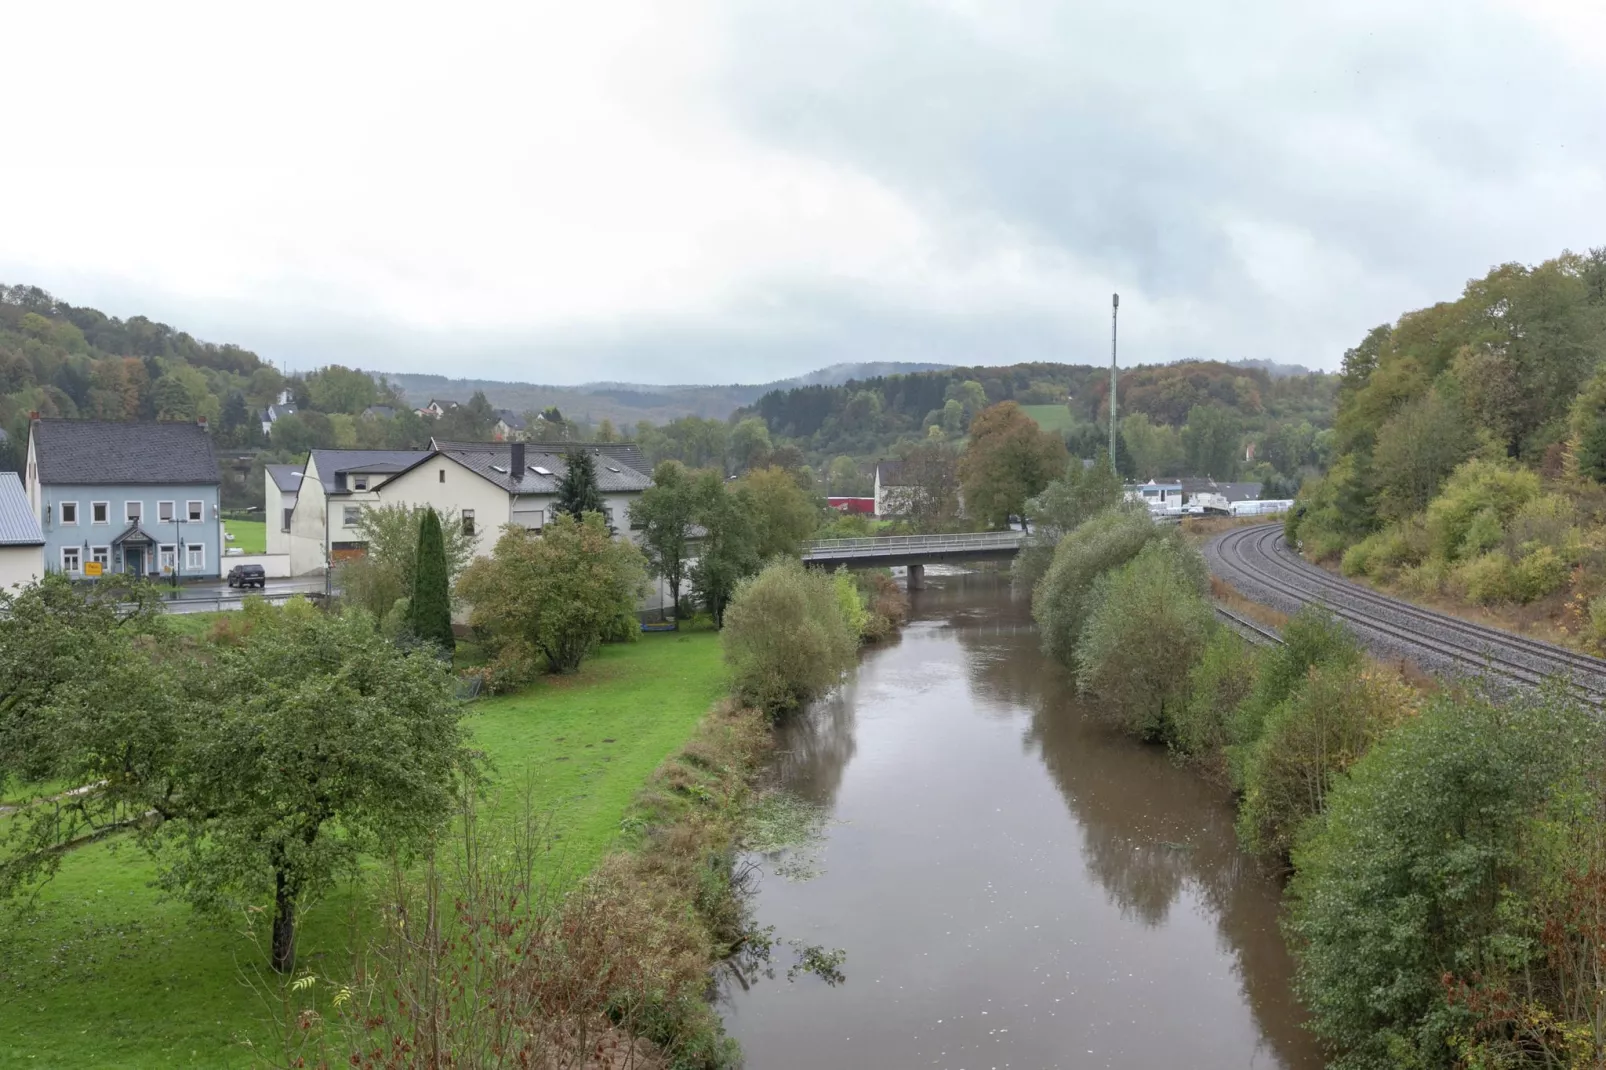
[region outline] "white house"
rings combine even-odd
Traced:
[[[28,498],[20,477],[12,472],[0,472],[0,589],[36,582],[44,573],[44,536],[38,519]]]
[[[263,410],[260,415],[262,433],[266,436],[271,436],[273,424],[285,416],[293,415],[297,412],[297,408],[293,401],[293,394],[289,389],[280,390],[275,402]]]
[[[379,487],[392,476],[430,455],[428,451],[352,450],[312,450],[304,468],[291,514],[288,547],[292,576],[320,571],[344,558],[362,553],[364,545],[355,529],[362,507],[380,503]]]
[[[425,406],[414,410],[417,415],[427,418],[437,418],[449,410],[458,407],[458,403],[453,401],[443,401],[431,399]]]
[[[302,465],[284,464],[265,465],[265,494],[266,552],[270,554],[289,554],[292,513],[297,501],[304,469]]]

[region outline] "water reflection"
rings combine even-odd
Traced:
[[[901,646],[868,653],[852,685],[785,730],[777,772],[791,789],[835,810],[822,877],[800,885],[768,880],[758,897],[759,924],[775,924],[781,936],[847,948],[846,987],[768,981],[732,996],[726,1018],[756,1068],[803,1066],[1321,1065],[1288,990],[1289,962],[1276,928],[1277,888],[1236,850],[1227,800],[1204,780],[1171,764],[1165,753],[1120,738],[1086,718],[1064,676],[1041,656],[1026,605],[991,577],[947,577],[914,598],[914,618]]]

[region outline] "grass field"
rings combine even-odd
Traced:
[[[1047,404],[1045,405],[1025,405],[1020,407],[1038,423],[1044,431],[1062,431],[1068,429],[1072,423],[1070,411],[1065,404]]]
[[[40,910],[29,922],[0,936],[0,1067],[244,1067],[259,1065],[239,1042],[265,1038],[268,1012],[243,978],[257,974],[261,959],[235,922],[208,920],[179,902],[164,901],[151,885],[155,873],[144,855],[129,843],[113,841],[75,851],[43,894]],[[553,863],[575,873],[591,868],[619,838],[621,819],[650,772],[687,741],[703,714],[725,690],[725,674],[716,633],[646,634],[639,643],[605,647],[573,677],[544,680],[518,695],[488,699],[471,707],[468,722],[475,744],[489,755],[505,809],[528,782],[537,810],[551,813],[558,846]],[[347,888],[310,911],[299,939],[300,963],[321,973],[342,974],[345,951],[372,914],[363,892]]]
[[[248,521],[229,519],[224,521],[226,533],[234,535],[234,541],[226,542],[227,548],[238,548],[249,554],[260,554],[266,552],[266,523],[262,521]]]

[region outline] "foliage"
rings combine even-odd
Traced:
[[[1219,404],[1194,405],[1189,411],[1186,425],[1182,428],[1181,437],[1186,467],[1193,473],[1221,480],[1231,480],[1236,476],[1242,454],[1240,421],[1233,412]]]
[[[1402,519],[1425,509],[1446,477],[1470,454],[1475,444],[1467,415],[1457,402],[1437,390],[1405,405],[1379,429],[1374,454],[1378,477],[1379,514]]]
[[[845,616],[837,585],[831,575],[806,569],[801,563],[780,558],[738,587],[724,619],[723,640],[727,659],[733,668],[733,691],[743,701],[779,717],[834,686],[853,664],[860,633]]]
[[[843,565],[832,576],[834,592],[842,617],[856,638],[862,639],[869,625],[869,615],[857,584],[851,572]]]
[[[1152,741],[1171,738],[1176,708],[1188,700],[1187,674],[1163,669],[1163,665],[1191,665],[1203,651],[1217,625],[1206,597],[1208,573],[1198,551],[1174,538],[1150,541],[1132,560],[1096,578],[1092,588],[1087,619],[1074,651],[1079,689],[1097,700],[1097,712],[1133,734]]]
[[[1540,481],[1535,473],[1509,465],[1474,458],[1457,468],[1446,483],[1442,493],[1428,506],[1425,518],[1434,553],[1451,562],[1494,548],[1502,538],[1504,524],[1511,520],[1522,507],[1540,494]]]
[[[1093,586],[1096,578],[1134,558],[1149,542],[1166,536],[1142,508],[1122,505],[1096,515],[1059,542],[1050,567],[1033,590],[1032,611],[1041,633],[1044,650],[1063,665],[1073,667],[1084,624],[1094,607]]]
[[[725,612],[740,582],[758,571],[762,561],[758,549],[758,536],[752,506],[746,488],[728,489],[718,472],[702,473],[696,480],[695,495],[696,504],[695,521],[705,532],[696,561],[689,570],[693,596],[700,606],[709,613],[717,627],[723,626]]]
[[[554,507],[554,512],[566,515],[580,522],[588,512],[602,514],[604,506],[598,485],[594,457],[582,449],[569,449],[564,456],[565,471],[560,481]]]
[[[967,512],[995,527],[1003,527],[1011,516],[1023,515],[1027,499],[1038,494],[1065,468],[1067,456],[1065,446],[1057,436],[1043,430],[1013,402],[1003,402],[982,411],[970,424],[970,441],[960,459],[959,472]]]
[[[363,508],[356,527],[356,538],[367,545],[363,556],[338,565],[338,580],[344,600],[363,609],[381,621],[392,611],[398,599],[411,598],[415,587],[421,525],[427,508],[393,504]],[[453,585],[474,555],[476,537],[464,534],[462,523],[455,510],[438,515],[448,582]]]
[[[1252,693],[1259,670],[1259,655],[1256,649],[1233,630],[1223,627],[1214,630],[1208,642],[1188,672],[1186,702],[1175,706],[1171,715],[1172,743],[1177,750],[1194,761],[1213,767],[1220,762],[1230,738],[1229,731],[1233,711]]]
[[[667,580],[673,601],[677,626],[681,618],[681,593],[687,570],[694,519],[698,512],[698,486],[678,461],[664,461],[653,470],[653,486],[642,492],[630,506],[630,526],[641,531],[642,548],[650,575]]]
[[[450,585],[441,521],[434,509],[429,506],[422,516],[418,538],[417,563],[414,570],[414,586],[409,599],[409,621],[412,633],[420,639],[436,644],[448,653],[455,648],[455,637],[452,630]]]
[[[902,588],[890,575],[883,571],[862,571],[854,574],[866,607],[866,617],[861,629],[861,638],[866,642],[877,642],[894,634],[907,620],[908,600]]]
[[[1120,503],[1122,499],[1122,487],[1111,468],[1106,454],[1098,456],[1090,467],[1077,458],[1071,461],[1062,475],[1025,503],[1025,514],[1033,529],[1033,538],[1017,557],[1012,569],[1014,583],[1020,588],[1031,589],[1052,564],[1054,550],[1061,538],[1095,515]]]
[[[1234,711],[1231,722],[1229,755],[1237,785],[1243,785],[1243,765],[1246,755],[1262,735],[1266,719],[1302,686],[1314,666],[1357,666],[1361,659],[1361,652],[1353,634],[1325,608],[1315,604],[1307,604],[1289,620],[1282,631],[1283,643],[1262,655],[1253,691]]]
[[[1448,981],[1514,976],[1544,966],[1532,905],[1536,875],[1530,857],[1542,848],[1543,814],[1584,769],[1598,765],[1603,750],[1599,727],[1586,712],[1553,693],[1545,698],[1504,702],[1442,694],[1384,738],[1332,785],[1324,818],[1295,846],[1287,928],[1298,958],[1298,987],[1320,1035],[1337,1049],[1339,1068],[1448,1067],[1456,1062],[1453,1044],[1469,1035],[1478,1016]]]
[[[560,513],[537,534],[509,526],[489,556],[475,559],[459,581],[459,592],[472,606],[471,625],[493,653],[493,666],[532,667],[537,657],[551,673],[572,673],[622,618],[633,618],[637,600],[644,591],[645,566],[640,552],[626,540],[612,538],[599,513],[588,512],[582,522]]]
[[[791,473],[778,467],[768,467],[749,472],[742,480],[740,488],[753,518],[758,556],[764,560],[776,556],[798,556],[804,541],[812,536],[819,523],[820,509]]]
[[[951,446],[939,441],[928,439],[904,449],[901,458],[901,487],[883,489],[887,512],[907,515],[918,533],[943,533],[951,531],[958,525],[960,509],[959,455]]]

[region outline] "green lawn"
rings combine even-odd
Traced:
[[[1070,428],[1072,421],[1070,412],[1066,404],[1048,404],[1046,405],[1025,405],[1020,407],[1036,421],[1044,431],[1063,431]]]
[[[260,554],[266,552],[266,521],[224,520],[226,533],[234,535],[234,541],[226,541],[227,548],[238,548],[249,554]]]
[[[211,922],[150,888],[153,871],[143,854],[124,841],[83,848],[71,856],[43,895],[41,910],[30,922],[0,937],[0,1067],[246,1067],[254,1064],[238,1039],[264,1036],[265,1009],[243,981],[261,962],[234,922]],[[468,720],[476,744],[491,756],[501,793],[496,807],[508,808],[528,781],[538,810],[551,813],[560,848],[553,863],[575,872],[589,868],[617,841],[622,816],[649,774],[689,738],[702,715],[725,690],[725,671],[715,633],[646,634],[639,643],[605,647],[573,677],[545,680],[518,695],[485,700],[472,706]],[[302,963],[322,972],[341,974],[345,949],[371,916],[362,893],[348,889],[311,910],[299,942]]]

